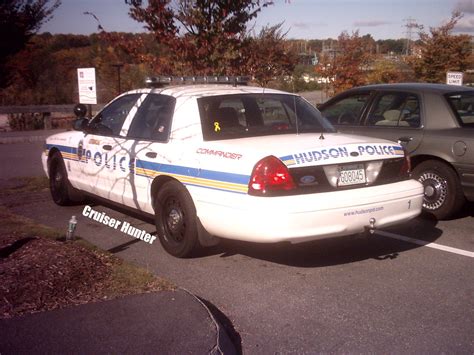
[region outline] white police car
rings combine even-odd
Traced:
[[[180,257],[188,256],[200,245],[209,245],[219,237],[256,242],[299,242],[358,233],[369,227],[376,228],[404,222],[417,216],[421,211],[424,190],[420,183],[410,178],[410,161],[399,144],[384,140],[339,134],[315,108],[299,96],[285,92],[249,86],[208,84],[221,78],[180,78],[179,81],[207,81],[207,84],[184,85],[130,91],[117,97],[89,122],[84,118],[75,121],[76,131],[57,134],[48,138],[42,159],[44,168],[49,177],[53,200],[60,205],[68,204],[84,193],[92,194],[155,216],[158,235],[163,246],[170,254]],[[172,78],[153,78],[154,83],[177,80]],[[241,78],[225,79],[240,82]]]

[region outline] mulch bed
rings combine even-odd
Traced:
[[[78,245],[40,237],[30,237],[10,235],[2,235],[0,242],[0,318],[7,318],[23,314],[58,308],[73,304],[81,304],[106,298],[106,290],[113,258],[105,254],[100,254]]]

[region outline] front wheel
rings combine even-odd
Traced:
[[[70,194],[71,189],[63,159],[59,154],[54,154],[51,159],[49,165],[49,182],[51,195],[54,202],[59,205],[62,206],[71,204],[73,201]]]
[[[412,173],[413,177],[422,183],[424,187],[424,192],[423,209],[427,212],[434,215],[438,219],[446,219],[458,212],[464,204],[465,200],[457,174],[450,166],[443,162],[435,160],[429,160],[421,163],[414,168]]]
[[[167,181],[160,189],[156,197],[155,206],[155,222],[160,241],[164,249],[170,254],[180,258],[189,257],[199,246],[196,210],[191,198],[186,188],[180,183],[176,181]]]

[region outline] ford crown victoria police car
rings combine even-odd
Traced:
[[[424,190],[420,183],[410,178],[410,160],[400,145],[386,140],[339,134],[320,112],[299,96],[279,91],[255,87],[208,84],[136,90],[121,95],[111,102],[89,122],[83,118],[75,122],[76,131],[58,134],[48,138],[42,159],[44,168],[50,179],[52,199],[59,205],[68,204],[84,193],[92,194],[155,216],[158,235],[163,246],[170,254],[180,257],[188,256],[201,244],[207,245],[218,237],[257,242],[299,242],[363,232],[367,227],[376,228],[404,222],[417,216],[421,210]]]

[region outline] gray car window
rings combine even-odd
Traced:
[[[474,126],[474,93],[456,94],[447,95],[448,102],[449,102],[462,126],[470,127]]]
[[[357,94],[346,97],[324,108],[322,112],[325,117],[333,124],[338,125],[355,125],[358,123],[358,119],[369,97],[369,93],[363,93],[361,94]]]
[[[403,93],[385,93],[378,96],[367,118],[366,125],[371,126],[413,127],[420,127],[420,107],[418,98],[416,95]]]

